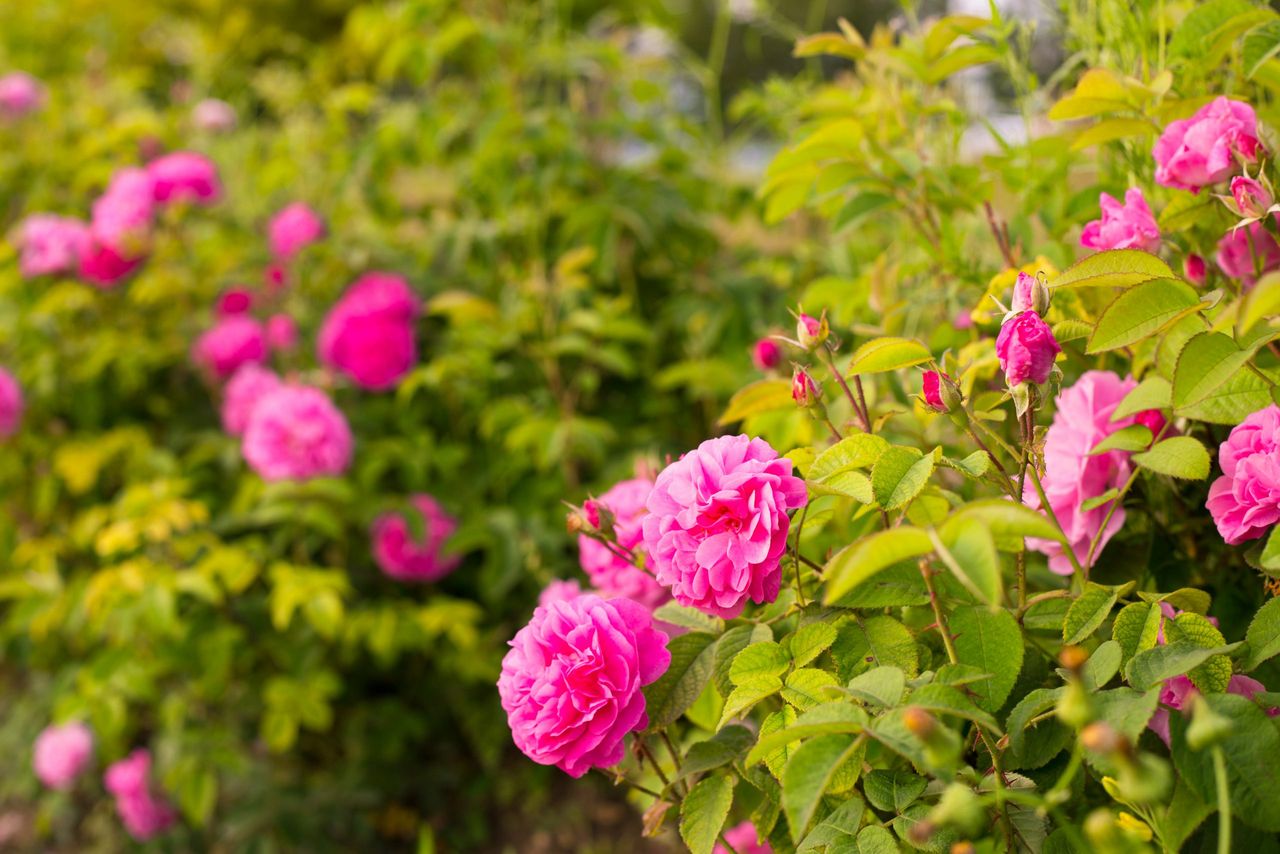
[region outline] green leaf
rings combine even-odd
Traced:
[[[1173,279],[1175,273],[1155,255],[1138,250],[1124,249],[1100,252],[1085,258],[1073,265],[1049,282],[1049,286],[1054,289],[1068,287],[1126,287],[1154,279]]]
[[[887,206],[893,205],[896,201],[894,197],[884,193],[870,191],[855,194],[842,206],[833,220],[833,229],[837,231],[855,223],[867,215]]]
[[[993,716],[980,709],[960,690],[950,685],[934,682],[914,689],[909,698],[910,705],[943,714],[953,715],[979,724],[998,735],[1002,732],[1000,725]]]
[[[846,734],[821,735],[803,744],[788,761],[782,777],[782,804],[790,827],[793,840],[799,841],[804,835],[822,798],[838,770],[856,751],[860,745],[854,736]]]
[[[1113,118],[1100,121],[1079,133],[1073,140],[1071,146],[1071,151],[1080,151],[1091,146],[1118,140],[1154,135],[1155,130],[1149,122],[1139,119]]]
[[[789,726],[766,733],[763,727],[758,741],[748,754],[744,761],[745,767],[751,767],[779,749],[796,741],[821,735],[838,734],[857,734],[863,731],[869,720],[865,711],[842,700],[816,706],[798,715]]]
[[[858,833],[855,848],[851,854],[899,854],[900,850],[892,833],[884,827],[872,824],[862,828]]]
[[[738,626],[728,629],[720,638],[715,648],[713,676],[717,691],[721,697],[727,698],[734,688],[730,677],[730,670],[733,662],[737,655],[750,645],[772,640],[772,630],[766,625],[758,624]]]
[[[1079,644],[1092,635],[1104,622],[1118,598],[1115,588],[1102,586],[1090,582],[1068,610],[1063,628],[1063,642],[1068,645]]]
[[[760,739],[771,738],[783,732],[789,732],[796,723],[798,715],[794,707],[784,704],[779,711],[767,716],[760,726]],[[786,763],[794,752],[794,748],[789,747],[792,739],[780,739],[777,746],[760,752],[769,771],[775,778],[780,779]],[[754,762],[748,761],[747,767],[751,766]],[[780,802],[780,788],[778,794]]]
[[[691,632],[672,638],[668,644],[672,662],[664,674],[644,689],[651,730],[664,729],[680,717],[697,699],[711,678],[713,669],[715,636],[704,632]]]
[[[734,659],[729,671],[729,678],[736,686],[761,676],[774,676],[779,677],[789,669],[791,661],[789,653],[780,645],[772,641],[751,644],[741,651]]]
[[[1212,602],[1210,595],[1205,591],[1194,588],[1180,588],[1172,592],[1163,594],[1138,591],[1137,596],[1145,602],[1166,602],[1178,609],[1199,614],[1206,614]]]
[[[1272,598],[1260,608],[1252,620],[1246,633],[1246,641],[1248,645],[1248,654],[1244,667],[1245,671],[1251,671],[1264,662],[1280,653],[1280,599]]]
[[[1122,653],[1122,666],[1128,663],[1133,656],[1140,652],[1151,649],[1156,645],[1161,621],[1161,612],[1159,606],[1143,602],[1126,605],[1117,615],[1112,627],[1112,637],[1120,645]]]
[[[839,679],[846,682],[855,675],[875,666],[893,666],[901,670],[909,677],[914,677],[918,671],[918,662],[915,638],[908,629],[895,619],[887,616],[879,615],[873,617],[859,618],[839,627],[837,640],[831,650],[839,668]]]
[[[1009,737],[1009,748],[1006,753],[1008,768],[1035,769],[1043,766],[1064,749],[1071,740],[1073,734],[1055,717],[1050,715],[1032,725],[1031,721],[1051,711],[1063,694],[1063,688],[1039,688],[1031,691],[1012,709],[1007,720],[1007,729]]]
[[[958,520],[970,521],[986,526],[998,543],[1003,539],[1031,537],[1062,542],[1062,534],[1044,515],[1022,504],[1003,499],[987,499],[970,502],[952,515]]]
[[[699,781],[687,794],[681,805],[680,835],[692,854],[711,854],[731,809],[733,800],[734,779],[723,776],[711,776]]]
[[[1221,202],[1211,193],[1202,193],[1194,195],[1188,193],[1179,193],[1159,212],[1158,223],[1161,232],[1175,232],[1184,231],[1213,218],[1221,207]]]
[[[894,446],[887,449],[876,462],[872,470],[871,480],[874,496],[878,504],[885,510],[893,510],[904,506],[917,496],[928,481],[934,467],[934,457],[930,454],[923,454],[912,448]]]
[[[1081,511],[1089,511],[1105,505],[1119,498],[1120,494],[1119,490],[1113,487],[1101,494],[1087,499],[1081,502],[1080,507]]]
[[[1118,673],[1123,662],[1123,651],[1120,644],[1114,640],[1107,640],[1100,644],[1089,657],[1081,671],[1081,680],[1087,690],[1092,692],[1102,688]]]
[[[1233,815],[1246,824],[1271,833],[1280,831],[1280,761],[1280,731],[1262,709],[1245,697],[1233,694],[1212,694],[1203,696],[1212,711],[1228,719],[1231,725],[1224,739],[1216,745],[1224,758]],[[1217,804],[1217,797],[1211,750],[1193,751],[1186,745],[1185,734],[1189,721],[1182,714],[1172,714],[1170,720],[1172,754],[1179,776],[1185,779],[1207,803]]]
[[[1148,451],[1133,454],[1132,459],[1135,464],[1147,470],[1172,477],[1184,479],[1202,480],[1208,477],[1210,469],[1210,460],[1208,452],[1197,439],[1187,436],[1175,436],[1161,441]]]
[[[848,691],[852,696],[865,702],[872,702],[884,707],[893,707],[899,703],[905,690],[905,675],[901,669],[891,666],[880,666],[872,669],[853,678],[848,685]]]
[[[1093,698],[1098,719],[1105,721],[1132,743],[1136,743],[1157,708],[1162,686],[1155,686],[1142,693],[1126,687],[1097,692]],[[1122,773],[1120,763],[1109,753],[1086,751],[1085,757],[1091,765],[1105,775],[1112,776]]]
[[[1184,346],[1178,358],[1172,386],[1172,402],[1175,408],[1186,406],[1199,402],[1223,384],[1251,358],[1254,351],[1241,349],[1230,336],[1217,332],[1206,331],[1195,335]]]
[[[1151,376],[1139,383],[1120,403],[1112,414],[1111,421],[1117,421],[1147,410],[1162,410],[1170,408],[1172,404],[1172,389],[1169,381],[1160,376]]]
[[[1272,271],[1261,276],[1242,298],[1236,324],[1238,334],[1247,334],[1254,327],[1266,319],[1280,314],[1280,272]]]
[[[1165,813],[1162,824],[1162,838],[1170,851],[1182,851],[1186,841],[1207,816],[1214,812],[1214,807],[1206,802],[1185,779],[1180,777],[1176,780],[1172,799]]]
[[[1017,621],[1006,611],[992,612],[979,606],[963,606],[954,610],[948,621],[959,661],[992,675],[990,679],[974,684],[975,703],[985,711],[994,713],[1002,706],[1014,684],[1021,669],[1024,650],[1024,642]]]
[[[723,627],[723,620],[703,613],[692,608],[679,605],[673,602],[668,602],[655,609],[653,616],[656,620],[696,631],[709,632],[718,635]]]
[[[1280,530],[1280,526],[1273,527],[1259,556],[1259,563],[1262,569],[1274,577],[1277,570],[1280,570],[1280,534],[1276,533]]]
[[[834,693],[828,690],[838,685],[835,677],[827,671],[815,668],[799,668],[786,677],[781,694],[784,700],[803,712],[831,700]]]
[[[884,812],[899,814],[919,798],[924,792],[928,783],[927,779],[910,771],[900,770],[873,770],[863,778],[863,789],[868,801],[876,808]]]
[[[1184,613],[1164,623],[1165,639],[1170,642],[1187,641],[1204,648],[1213,648],[1225,645],[1225,639],[1219,629],[1206,617],[1200,614]],[[1231,661],[1224,655],[1210,657],[1187,674],[1200,692],[1213,693],[1227,690],[1232,673]]]
[[[1253,26],[1274,17],[1274,13],[1267,15],[1268,10],[1260,9],[1245,0],[1210,0],[1194,6],[1174,31],[1169,43],[1169,55],[1171,59],[1192,58],[1211,64],[1217,63],[1214,56],[1223,43],[1233,39]]]
[[[733,395],[726,410],[720,417],[718,423],[724,425],[739,421],[751,416],[766,412],[796,409],[796,404],[791,394],[791,384],[789,380],[775,379],[768,379],[755,382],[743,388]]]
[[[1000,56],[1000,52],[990,45],[978,43],[960,46],[928,64],[924,82],[932,84],[937,83],[966,68],[998,60]]]
[[[1280,51],[1280,22],[1270,21],[1254,28],[1247,33],[1244,40],[1242,54],[1247,78],[1252,78],[1260,71],[1263,65],[1275,58]]]
[[[823,575],[827,582],[824,600],[828,605],[839,600],[842,596],[870,579],[879,572],[902,561],[930,553],[933,549],[932,541],[925,531],[909,526],[900,526],[863,538],[844,548],[827,562]]]
[[[1132,452],[1146,450],[1150,445],[1154,435],[1149,428],[1140,424],[1133,424],[1107,435],[1090,450],[1089,455],[1096,455],[1116,450]]]
[[[1144,691],[1168,679],[1187,673],[1215,655],[1225,655],[1237,648],[1239,643],[1211,648],[1200,647],[1188,641],[1179,641],[1165,644],[1136,653],[1125,669],[1127,679],[1135,688]]]
[[[914,340],[890,337],[883,337],[866,342],[855,351],[846,374],[850,378],[864,375],[887,372],[924,363],[932,358],[931,354],[925,346]]]
[[[1169,278],[1146,281],[1122,292],[1101,314],[1085,352],[1092,354],[1116,349],[1136,343],[1154,334],[1182,315],[1194,311],[1201,302],[1197,292],[1181,280]]]
[[[816,457],[808,470],[807,478],[812,481],[820,482],[837,474],[872,465],[889,446],[888,442],[875,434],[857,433],[846,437],[836,444],[828,448]]]
[[[837,634],[836,630],[830,623],[822,622],[814,622],[801,627],[791,636],[788,642],[791,657],[798,668],[806,665],[828,648],[835,641]]]
[[[779,676],[757,676],[736,685],[725,701],[718,728],[721,728],[730,721],[741,716],[758,702],[782,690],[783,684]]]
[[[866,807],[865,802],[854,792],[847,799],[817,823],[813,829],[807,834],[795,850],[795,854],[862,854],[853,847],[859,844],[855,837],[861,824]],[[843,768],[839,774],[846,773]],[[893,854],[898,854],[895,848]]]
[[[1240,370],[1202,401],[1182,407],[1177,414],[1195,420],[1234,426],[1251,413],[1272,403],[1271,392],[1272,386],[1265,380],[1248,370]]]
[[[938,556],[956,578],[974,595],[991,607],[998,607],[1001,601],[1003,589],[1000,561],[992,535],[985,527],[968,523],[957,517],[951,517],[936,534],[931,528],[930,534]]]
[[[832,604],[841,608],[874,609],[889,607],[908,607],[928,603],[928,594],[918,568],[914,561],[906,560],[881,571],[873,577],[855,587]]]
[[[749,750],[757,738],[752,731],[742,726],[731,725],[717,732],[712,738],[693,744],[688,750],[680,768],[682,777],[697,775],[724,766],[736,760]]]

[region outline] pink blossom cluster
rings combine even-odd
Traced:
[[[384,513],[373,522],[371,533],[375,562],[389,578],[404,582],[431,582],[439,580],[454,570],[458,564],[460,557],[448,553],[443,546],[457,529],[457,520],[446,512],[433,496],[422,494],[411,496],[409,513],[416,514],[421,533],[415,536],[413,523],[402,513]]]
[[[76,720],[62,725],[50,725],[41,732],[34,743],[33,767],[37,777],[47,787],[57,790],[68,790],[91,761],[93,750],[93,736],[88,727]]]
[[[1028,382],[1039,386],[1047,382],[1061,348],[1048,325],[1041,317],[1034,304],[1037,281],[1026,273],[1019,273],[1014,290],[1011,312],[1002,324],[996,340],[996,354],[1008,386],[1012,389]]]
[[[394,387],[417,362],[415,323],[421,309],[420,301],[403,277],[386,272],[369,272],[357,279],[330,310],[323,322],[317,340],[319,358],[323,364],[343,374],[365,390],[380,391]]]
[[[106,789],[115,797],[117,811],[127,831],[138,841],[146,841],[168,830],[177,821],[177,814],[168,801],[154,792],[150,780],[152,759],[149,751],[141,747],[108,767],[104,779]]]

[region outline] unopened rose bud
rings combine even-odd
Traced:
[[[1230,183],[1230,190],[1239,214],[1244,217],[1259,218],[1264,217],[1274,201],[1270,192],[1260,181],[1246,176],[1235,176]]]
[[[966,841],[959,841],[952,844],[950,848],[950,854],[976,854],[976,849],[972,842]]]
[[[1084,648],[1078,646],[1071,645],[1062,647],[1058,657],[1062,666],[1074,672],[1079,670],[1085,663],[1088,660],[1089,654]]]
[[[933,734],[937,727],[936,719],[927,711],[919,707],[909,706],[903,710],[902,716],[903,722],[907,729],[922,740],[928,740]]]
[[[1095,718],[1093,705],[1088,694],[1079,680],[1075,679],[1068,684],[1059,700],[1055,711],[1058,719],[1068,726],[1074,729],[1080,729],[1089,724]]]
[[[1201,695],[1196,694],[1192,706],[1192,720],[1186,731],[1187,744],[1193,749],[1198,751],[1217,743],[1231,733],[1232,727],[1231,720],[1215,711]]]
[[[593,499],[589,499],[584,502],[582,509],[583,516],[590,525],[597,528],[600,526],[600,511],[598,502]]]
[[[1206,263],[1203,257],[1194,253],[1190,253],[1184,260],[1183,270],[1185,279],[1193,284],[1198,285],[1202,285],[1206,278]]]
[[[776,368],[781,364],[783,356],[781,348],[774,340],[767,338],[762,338],[754,344],[752,352],[752,361],[756,368],[762,372],[770,371]]]
[[[908,841],[918,846],[922,846],[926,844],[932,839],[936,832],[936,828],[934,824],[926,820],[918,821],[911,825],[907,832]]]
[[[570,511],[566,516],[566,532],[572,535],[580,533],[586,527],[586,523],[579,511]]]
[[[998,361],[1005,374],[1008,386],[1012,388],[1028,382],[1040,385],[1046,383],[1054,365],[1055,357],[1062,351],[1050,328],[1035,311],[1027,310],[1005,321],[997,337],[996,350]]]
[[[1113,727],[1104,722],[1099,721],[1090,724],[1083,729],[1080,736],[1081,744],[1088,750],[1100,753],[1113,753],[1123,745],[1123,738]]]
[[[938,371],[929,370],[924,372],[922,380],[922,395],[926,405],[938,412],[947,412],[950,408],[944,400],[942,392],[944,383]]]
[[[986,823],[987,815],[979,797],[971,787],[955,781],[947,786],[935,807],[929,815],[931,821],[954,827],[964,834],[978,833]]]
[[[1011,302],[1011,311],[1015,314],[1025,311],[1033,311],[1042,316],[1048,311],[1050,300],[1048,290],[1038,277],[1019,271],[1016,281]]]
[[[791,390],[793,399],[797,405],[803,408],[807,408],[821,402],[821,391],[804,367],[798,367],[794,370]]]
[[[818,320],[802,312],[798,315],[796,331],[797,340],[804,349],[811,350],[823,344],[829,335],[829,328],[826,318],[825,311]]]

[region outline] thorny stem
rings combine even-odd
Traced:
[[[1029,406],[1021,418],[1022,446],[1022,458],[1017,486],[1018,491],[1015,500],[1021,502],[1025,491],[1025,482],[1028,469],[1031,463],[1034,450],[1034,406]],[[1025,551],[1020,551],[1017,556],[1016,568],[1017,601],[1020,609],[1025,605],[1027,588],[1025,556]]]
[[[864,432],[871,433],[869,416],[862,391],[860,379],[855,377],[855,382],[858,386],[858,399],[856,399],[835,362],[830,343],[824,343],[821,349],[826,361],[827,365],[862,423]]]
[[[824,413],[822,417],[836,441],[838,442],[842,440],[843,436],[831,421],[829,417]]]
[[[664,785],[664,789],[671,789],[671,781],[661,767],[660,764],[642,737],[637,737],[636,744],[639,751],[644,758],[647,758],[652,765],[657,775]]]
[[[623,777],[610,774],[606,769],[595,767],[591,769],[598,772],[603,776],[610,780],[615,786],[621,783],[625,784],[636,790],[659,800],[663,799],[664,795],[652,789]]]
[[[664,729],[661,733],[661,737],[671,757],[676,778],[679,779],[681,775],[679,753],[667,732]],[[688,783],[686,782],[684,795],[688,795]]]
[[[1048,591],[1028,598],[1025,603],[1020,605],[1016,614],[1019,621],[1025,616],[1026,612],[1036,605],[1054,599],[1067,597],[1071,595],[1069,590],[1062,589]]]
[[[855,377],[854,381],[859,403],[861,407],[862,418],[866,433],[872,433],[872,427],[869,412],[866,401],[861,377]]]
[[[998,223],[992,205],[988,201],[983,204],[989,226],[1006,263],[1011,268],[1016,268],[1017,264],[1012,255],[1011,248],[1008,241],[1008,234],[1006,229],[1002,229]]]

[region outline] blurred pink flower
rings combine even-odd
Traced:
[[[253,295],[248,289],[241,286],[237,286],[229,289],[219,296],[215,309],[216,313],[221,316],[227,316],[245,314],[253,307]]]
[[[269,317],[266,323],[266,334],[268,345],[272,350],[286,352],[292,351],[298,344],[298,332],[295,321],[289,314],[278,313]]]
[[[117,171],[103,194],[92,205],[91,232],[95,241],[126,259],[135,259],[144,254],[152,226],[154,214],[154,187],[150,174],[142,169],[130,167]]]
[[[272,254],[277,260],[284,261],[290,260],[303,248],[321,239],[325,233],[324,221],[309,206],[300,202],[294,202],[285,207],[272,218],[268,226],[268,238]]]
[[[152,180],[154,200],[161,203],[184,202],[202,204],[209,204],[218,200],[222,192],[216,165],[207,156],[189,151],[177,151],[159,157],[148,164],[147,171]]]
[[[658,582],[669,588],[677,602],[726,619],[740,615],[748,599],[756,603],[773,602],[777,597],[781,581],[781,557],[785,549],[790,520],[787,512],[803,507],[809,498],[803,480],[792,475],[792,461],[780,457],[767,442],[742,435],[709,439],[660,472],[647,501],[649,513],[642,522],[646,550],[654,562]]]
[[[1219,97],[1199,109],[1191,118],[1173,121],[1167,125],[1154,147],[1153,155],[1157,163],[1155,180],[1163,186],[1198,192],[1200,188],[1226,180],[1238,167],[1237,157],[1247,163],[1254,163],[1261,148],[1258,138],[1256,117],[1252,106],[1240,101]]]
[[[237,123],[237,116],[233,107],[225,101],[214,98],[207,98],[197,103],[192,111],[192,120],[195,127],[203,132],[220,133],[234,129]]]
[[[999,363],[1006,376],[1007,385],[1011,388],[1028,381],[1039,385],[1047,381],[1053,367],[1055,358],[1061,349],[1047,324],[1033,311],[1027,310],[1005,321],[997,337],[996,350]]]
[[[1205,259],[1201,256],[1192,252],[1185,257],[1183,266],[1184,276],[1191,283],[1197,285],[1201,285],[1205,282],[1207,272]]]
[[[224,430],[231,436],[241,436],[244,432],[254,409],[261,399],[283,385],[280,378],[273,372],[255,363],[247,363],[237,369],[223,389],[223,399],[221,409],[221,419]]]
[[[1260,218],[1264,216],[1272,205],[1274,201],[1270,192],[1259,180],[1245,176],[1235,176],[1230,183],[1230,191],[1237,208],[1242,216]]]
[[[143,261],[143,257],[131,258],[124,257],[113,248],[92,238],[80,259],[79,268],[79,278],[101,289],[109,289],[136,271]]]
[[[654,578],[652,560],[645,556],[645,568],[638,567],[598,540],[581,534],[578,540],[580,564],[590,579],[593,587],[607,598],[621,596],[632,599],[652,609],[668,600],[671,594]],[[619,545],[634,552],[643,552],[642,520],[646,513],[645,503],[654,482],[645,478],[634,478],[617,483],[594,501],[592,505],[603,505],[614,517],[614,535]]]
[[[341,475],[351,463],[353,439],[345,417],[321,390],[305,386],[284,385],[262,397],[251,411],[242,442],[242,452],[249,466],[266,481]]]
[[[753,345],[752,354],[752,360],[755,367],[763,372],[772,370],[781,364],[783,355],[780,346],[773,340],[769,338],[761,338]]]
[[[628,599],[605,600],[591,593],[537,607],[529,624],[517,633],[503,662],[498,688],[516,746],[537,764],[555,765],[574,777],[580,777],[592,767],[609,767],[623,760],[625,735],[649,725],[642,688],[658,679],[671,664],[666,635],[654,628],[648,609]]]
[[[1159,249],[1160,235],[1158,226],[1141,190],[1137,188],[1131,188],[1126,191],[1124,204],[1107,193],[1100,194],[1101,219],[1088,223],[1081,234],[1080,243],[1086,248],[1097,250],[1138,249],[1152,253]]]
[[[737,854],[773,854],[773,849],[767,841],[763,843],[757,842],[758,837],[757,830],[753,823],[748,820],[740,823],[724,831],[724,840],[729,843]],[[717,844],[713,850],[713,854],[730,854],[729,850],[724,844]]]
[[[93,749],[93,738],[89,728],[82,723],[74,721],[58,726],[50,725],[39,734],[34,745],[33,765],[36,775],[46,787],[61,790],[68,789],[79,774],[84,770],[91,758]]]
[[[546,606],[553,602],[572,599],[582,594],[581,586],[577,580],[570,580],[554,579],[540,593],[538,601],[539,606]]]
[[[1240,280],[1246,288],[1251,287],[1259,275],[1280,267],[1280,247],[1261,222],[1254,222],[1244,227],[1231,229],[1222,237],[1217,245],[1217,264],[1228,276]]]
[[[148,750],[140,748],[108,767],[104,779],[105,787],[116,799],[117,810],[127,831],[138,841],[146,841],[171,827],[177,821],[177,814],[165,799],[154,794],[150,786],[151,755]]]
[[[28,217],[22,222],[16,242],[21,251],[20,270],[25,277],[33,277],[58,273],[73,273],[78,269],[81,258],[89,246],[90,239],[88,225],[77,219],[49,214],[36,214]]]
[[[0,77],[0,118],[10,120],[17,119],[42,108],[46,100],[45,88],[39,80],[25,72],[15,71]]]
[[[363,388],[370,390],[384,390],[392,387],[416,364],[417,356],[414,327],[421,305],[403,277],[389,273],[373,272],[361,276],[331,309],[321,326],[317,342],[320,360],[327,366],[342,372]]]
[[[20,386],[12,374],[0,365],[0,439],[6,438],[16,433],[21,422],[24,406],[23,394]]]
[[[412,526],[401,513],[389,513],[379,516],[372,525],[371,535],[374,558],[384,573],[395,580],[406,582],[430,582],[439,580],[454,570],[460,559],[443,551],[443,544],[457,530],[457,521],[445,511],[431,495],[419,494],[409,499],[415,511],[421,516],[422,536],[415,537]]]
[[[192,351],[192,358],[196,365],[213,377],[220,380],[229,377],[244,364],[265,362],[268,356],[265,333],[261,323],[247,315],[239,314],[219,317],[213,327],[205,331],[197,340]]]
[[[1273,404],[1251,414],[1232,430],[1219,449],[1218,461],[1223,473],[1210,487],[1206,506],[1225,542],[1234,545],[1264,536],[1280,519],[1280,408]]]

